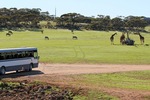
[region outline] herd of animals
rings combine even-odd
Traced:
[[[120,37],[120,44],[124,45],[125,44],[130,45],[134,45],[134,40],[131,40],[129,37],[129,33],[127,32],[128,33],[123,32],[121,36]],[[138,32],[134,34],[140,35],[139,36],[140,39],[142,45],[143,43],[144,45],[144,37]],[[117,33],[113,33],[115,34],[112,34],[110,38],[111,44],[114,44],[114,36],[118,34]],[[127,33],[127,38],[125,37],[125,33],[126,35]]]
[[[130,41],[134,43],[134,40],[131,40],[129,37],[129,33],[127,32],[125,33],[124,31],[120,37],[120,44],[125,45],[123,44],[127,44],[127,41]],[[138,34],[142,45],[143,43],[144,45],[144,38],[139,32],[135,33]],[[114,44],[114,36],[118,34],[117,33],[113,33],[115,34],[112,34],[110,38],[111,44]],[[6,34],[6,36],[10,36],[14,33],[12,31],[8,31]],[[76,36],[72,36],[72,40],[73,39],[77,40],[79,38]],[[49,37],[47,36],[44,37],[45,40],[49,40]],[[42,29],[41,31],[42,35],[44,32]],[[127,38],[126,39],[125,34],[127,34]]]
[[[6,34],[6,36],[10,36],[14,34],[13,33],[12,31],[8,31]],[[79,38],[76,36],[72,36],[72,40],[73,39],[77,40]],[[47,36],[44,37],[45,40],[49,40],[49,37]],[[42,35],[44,32],[42,29],[41,31]]]

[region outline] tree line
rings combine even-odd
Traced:
[[[144,31],[144,28],[150,24],[150,19],[143,16],[126,16],[128,17],[119,16],[111,19],[109,15],[105,16],[106,15],[97,15],[97,17],[89,17],[76,13],[70,13],[64,14],[59,17],[53,16],[55,15],[50,15],[49,12],[41,12],[41,9],[39,8],[35,8],[31,9],[27,8],[23,8],[19,9],[15,8],[8,8],[10,9],[4,8],[0,8],[0,29],[5,29],[5,28],[9,29],[28,28],[35,28],[39,29],[43,27],[39,24],[41,20],[42,21],[46,21],[47,22],[45,28],[54,28],[54,27],[73,30],[80,30],[84,29],[89,30],[97,30],[101,31],[118,30],[128,30],[126,29],[133,30],[139,30]],[[51,22],[55,22],[56,24],[55,26],[51,24]]]
[[[22,9],[12,8],[9,9],[5,8],[0,8],[0,29],[6,29],[4,28],[11,29],[26,28],[41,28],[39,24],[40,21],[45,20],[50,20],[51,17],[50,17],[48,12],[41,12],[41,9],[39,8],[27,9],[29,8],[20,8]]]
[[[79,29],[96,30],[104,31],[115,30],[144,30],[144,28],[150,24],[149,20],[147,19],[146,21],[146,17],[142,16],[129,16],[125,17],[121,16],[117,17],[111,19],[110,16],[99,15],[95,18],[96,17],[86,17],[82,15],[75,13],[67,13],[62,15],[58,18],[57,19],[57,26],[63,28],[75,29]]]

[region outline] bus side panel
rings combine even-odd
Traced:
[[[33,68],[37,68],[38,66],[38,59],[36,58],[31,58],[31,60],[33,64]]]
[[[33,68],[37,68],[38,67],[38,63],[33,63]]]
[[[25,64],[27,65],[22,65],[10,66],[5,67],[6,71],[6,72],[10,71],[23,70],[28,69],[30,65],[31,64]]]
[[[0,66],[4,66],[6,71],[12,71],[21,70],[29,68],[30,64],[32,63],[31,58],[19,58],[21,59],[16,59],[10,60],[0,61]]]

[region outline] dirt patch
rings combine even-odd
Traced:
[[[100,64],[102,65],[97,64],[93,65],[94,64],[50,64],[40,63],[39,67],[36,69],[34,70],[39,70],[43,72],[45,74],[53,74],[62,75],[77,74],[81,74],[96,73],[110,73],[117,72],[132,71],[150,70],[150,65],[121,65],[113,64],[115,65],[109,64]]]

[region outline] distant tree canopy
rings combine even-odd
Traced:
[[[0,8],[0,28],[14,29],[17,28],[42,28],[39,23],[41,21],[46,21],[47,23],[45,27],[46,28],[51,28],[52,26],[50,22],[51,21],[56,22],[56,26],[53,27],[62,28],[73,30],[79,30],[83,29],[92,30],[101,30],[105,31],[112,30],[124,30],[128,29],[133,30],[141,30],[145,28],[146,26],[150,24],[150,20],[143,16],[138,16],[116,17],[111,19],[110,16],[99,15],[96,17],[87,17],[83,15],[76,13],[70,13],[64,14],[59,17],[54,18],[56,17],[53,15],[49,15],[49,12],[41,12],[41,9],[39,8],[27,9],[29,8],[20,8],[22,9],[12,8],[9,9],[5,8]]]
[[[50,19],[50,17],[46,15],[46,13],[39,12],[42,10],[39,8],[35,8],[31,9],[25,8],[20,9],[14,8],[6,9],[8,8],[1,8],[0,11],[0,28],[14,29],[15,28],[39,28],[41,27],[37,24],[42,20]]]
[[[73,28],[76,29],[80,29],[84,28],[82,29],[95,30],[105,31],[112,30],[127,30],[125,29],[132,30],[143,30],[146,26],[150,24],[150,21],[149,20],[145,20],[145,17],[137,16],[130,16],[122,18],[123,17],[116,17],[111,19],[110,16],[98,15],[98,17],[94,18],[96,17],[86,17],[82,15],[75,13],[66,13],[68,14],[64,14],[57,18],[57,27],[63,28],[67,28],[69,29]]]

